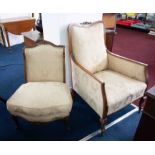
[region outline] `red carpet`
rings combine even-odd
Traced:
[[[122,28],[118,27],[117,29],[117,33],[115,36],[114,40],[113,49],[112,51],[117,54],[130,58],[136,60],[146,63],[150,66],[148,67],[149,83],[149,88],[155,85],[155,36],[151,36],[146,33],[129,29]]]

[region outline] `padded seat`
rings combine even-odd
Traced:
[[[61,82],[29,82],[27,83],[22,85],[10,98],[7,102],[7,108],[10,112],[12,114],[16,116],[19,116],[26,119],[27,120],[33,122],[46,122],[56,120],[60,118],[64,118],[69,115],[70,112],[72,107],[72,99],[69,88],[68,88],[66,84]]]
[[[145,90],[147,86],[145,83],[134,79],[126,76],[117,72],[115,72],[111,70],[106,70],[104,71],[99,72],[95,74],[94,74],[96,78],[105,83],[105,90],[107,98],[108,110],[108,114],[110,114],[120,109],[125,106],[129,103],[131,103],[135,100],[143,96]]]

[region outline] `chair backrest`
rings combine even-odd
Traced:
[[[73,55],[75,60],[81,65],[91,72],[94,73],[101,71],[107,68],[108,62],[106,49],[104,36],[105,36],[103,24],[101,20],[100,22],[96,22],[91,24],[84,25],[80,24],[82,25],[73,24],[69,26],[69,35],[70,49],[70,53],[71,51]]]
[[[65,50],[64,46],[57,46],[51,43],[46,41],[42,41],[35,46],[33,47],[27,47],[24,49],[25,67],[25,77],[27,82],[46,82],[50,81],[59,82],[65,82]]]

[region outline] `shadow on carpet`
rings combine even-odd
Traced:
[[[17,141],[18,140],[25,141],[29,140],[30,141],[36,140],[41,141],[39,140],[56,141],[54,140],[61,141],[68,141],[68,140],[72,141],[79,140],[83,138],[89,134],[99,129],[100,129],[99,117],[97,115],[78,95],[76,95],[72,111],[70,117],[70,121],[71,131],[66,131],[64,125],[63,121],[60,120],[52,122],[48,124],[44,125],[37,125],[31,124],[28,122],[20,118],[18,118],[18,120],[20,124],[21,129],[17,130],[13,121],[9,113],[6,109],[6,107],[4,104],[0,104],[0,140],[13,140]],[[132,122],[135,122],[135,119],[132,119],[131,121],[127,123],[127,126],[121,128],[119,125],[119,129],[121,129],[119,135],[118,133],[115,129],[111,131],[107,131],[111,129],[108,129],[105,133],[105,137],[108,133],[108,137],[105,139],[99,139],[102,140],[120,140],[120,136],[123,137],[122,132],[126,132],[127,135],[128,133],[130,138],[126,139],[128,140],[132,140],[133,136],[129,135],[129,130],[127,130],[128,126],[132,124]],[[109,123],[120,117],[130,111],[134,109],[134,107],[130,105],[108,117],[108,123]],[[97,138],[93,140],[100,140]],[[132,132],[133,133],[134,132],[130,130],[130,132]],[[113,129],[113,127],[110,128]],[[132,128],[135,129],[135,127]],[[137,120],[136,123],[137,125]]]

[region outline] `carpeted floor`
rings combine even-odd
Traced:
[[[7,111],[5,105],[0,103],[0,140],[79,140],[91,133],[99,129],[98,117],[94,111],[77,95],[76,97],[71,115],[71,125],[72,129],[70,133],[65,131],[63,123],[59,121],[54,122],[48,125],[40,125],[38,126],[29,124],[29,123],[21,119],[19,119],[22,130],[16,130],[13,122],[10,117],[10,115]],[[114,43],[113,52],[130,58],[144,62],[149,64],[149,86],[152,86],[155,82],[155,51],[154,53],[155,45],[153,43],[155,40],[154,36],[149,36],[143,32],[139,32],[131,30],[117,28],[118,33],[115,37]],[[16,89],[24,82],[24,77],[23,56],[22,52],[23,44],[15,46],[10,49],[5,48],[0,45],[0,95],[7,99],[11,96]],[[102,136],[98,135],[89,140],[133,140],[134,135],[140,118],[140,114],[135,113],[134,114],[108,129],[106,133]],[[133,109],[133,106],[129,106],[114,114],[109,117],[109,123],[113,121],[119,117]]]
[[[49,123],[50,124],[38,125],[30,124],[30,123],[20,118],[18,118],[21,130],[17,130],[9,112],[6,110],[6,106],[5,105],[0,103],[0,140],[7,141],[13,140],[16,141],[49,141],[71,141],[80,140],[84,138],[86,136],[99,129],[100,129],[100,126],[99,119],[95,112],[77,95],[76,97],[70,117],[70,123],[71,131],[67,131],[65,130],[63,121],[60,120]],[[126,126],[125,127],[121,129],[121,125],[116,127],[111,131],[107,130],[108,131],[106,135],[108,134],[109,138],[108,137],[104,137],[99,134],[97,139],[93,139],[96,140],[129,140],[133,140],[135,132],[136,129],[140,118],[140,114],[138,114],[135,120],[134,116],[127,125],[131,124],[130,125],[130,127]],[[119,118],[123,115],[135,109],[130,105],[108,117],[108,124]],[[115,125],[111,127],[112,129]],[[114,137],[112,136],[115,135]]]
[[[72,129],[69,133],[64,130],[64,125],[62,121],[56,121],[46,125],[33,125],[22,119],[18,119],[20,124],[21,130],[16,130],[15,125],[11,118],[11,116],[7,110],[5,105],[0,102],[0,140],[79,140],[92,133],[100,128],[99,119],[95,112],[77,95],[76,95],[70,119],[70,124]],[[23,44],[15,46],[10,49],[5,48],[0,45],[0,95],[7,99],[8,99],[21,84],[24,83],[24,77],[23,56],[22,52]],[[108,117],[108,124],[130,111],[133,110],[133,106],[128,106],[120,111]],[[132,136],[128,136],[131,137],[123,140],[132,140],[138,123],[137,121],[134,121],[130,124],[134,124],[130,132]],[[128,131],[123,134],[119,135],[111,131],[108,135],[113,135],[111,134],[118,135],[112,140],[117,140],[127,137]],[[102,140],[105,140],[101,135]],[[140,118],[140,115],[137,116]]]
[[[155,36],[148,35],[148,34],[143,32],[129,29],[117,27],[117,35],[115,35],[113,47],[112,51],[118,54],[132,59],[146,63],[150,66],[148,66],[149,88],[155,85]]]
[[[142,115],[137,112],[134,113],[134,114],[123,120],[112,127],[106,130],[106,131],[102,137],[100,134],[99,134],[90,139],[92,141],[129,141],[134,140],[134,135],[136,132],[137,126],[140,120],[140,116]],[[130,138],[133,137],[133,139]],[[126,132],[127,130],[127,134]]]
[[[70,118],[70,124],[72,129],[69,133],[64,130],[64,125],[62,121],[56,121],[46,125],[33,125],[22,119],[18,119],[20,124],[21,130],[16,130],[14,122],[12,121],[10,113],[7,110],[4,104],[0,102],[0,140],[79,140],[92,133],[100,128],[99,118],[93,110],[77,95],[75,96],[73,107]],[[5,48],[0,45],[0,95],[7,99],[8,99],[21,84],[24,83],[24,77],[23,56],[22,52],[23,44],[14,46],[10,49]],[[131,120],[133,121],[129,123],[133,125],[130,130],[126,131],[120,130],[120,133],[118,134],[116,129],[112,132],[108,132],[108,134],[111,138],[110,139],[99,136],[98,139],[93,139],[98,141],[100,137],[102,141],[103,140],[111,140],[113,134],[116,136],[112,140],[132,140],[134,136],[138,123],[139,122],[135,120]],[[133,106],[128,106],[120,111],[108,117],[108,124],[112,122],[118,118],[132,110],[133,110]],[[137,119],[141,118],[139,114]],[[128,137],[128,139],[125,138]]]

